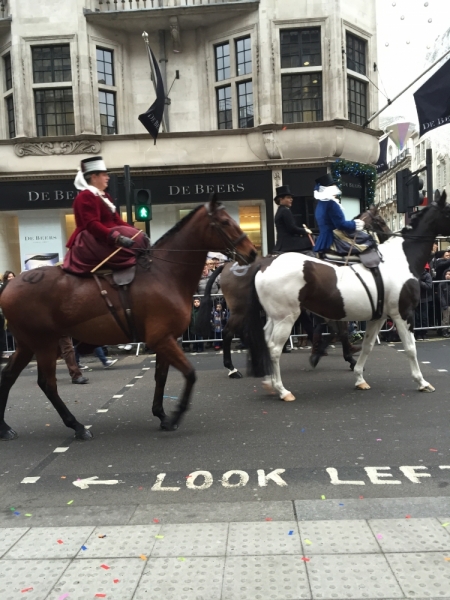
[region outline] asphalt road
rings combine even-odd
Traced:
[[[363,392],[354,390],[354,376],[343,360],[338,346],[314,371],[308,366],[308,351],[298,350],[282,357],[282,372],[285,385],[298,397],[294,403],[284,403],[262,391],[259,379],[230,380],[221,365],[222,357],[213,352],[190,356],[199,373],[191,408],[177,432],[162,432],[152,413],[154,356],[122,356],[114,369],[104,370],[96,359],[88,358],[90,383],[84,386],[72,386],[63,363],[58,366],[59,393],[80,421],[91,426],[95,438],[90,442],[77,442],[37,386],[35,364],[26,369],[11,392],[6,420],[21,436],[15,441],[0,443],[0,507],[5,512],[18,505],[25,508],[100,505],[234,501],[351,498],[391,498],[450,495],[449,380],[448,366],[450,341],[419,342],[418,351],[425,378],[437,388],[433,395],[416,392],[401,344],[376,346],[366,366],[366,379],[373,389]],[[177,401],[183,378],[171,369],[166,390],[166,412]],[[83,490],[73,484],[91,477],[120,483],[92,485]],[[245,371],[246,354],[233,354],[236,365]],[[26,477],[35,478],[33,483],[21,483]]]

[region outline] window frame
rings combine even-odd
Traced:
[[[4,98],[6,117],[6,132],[8,136],[8,139],[13,139],[17,137],[16,119],[15,112],[14,95],[13,96],[13,92]],[[10,107],[7,105],[11,102],[12,104],[12,121],[10,115]],[[11,126],[11,121],[12,123],[12,129]],[[10,135],[13,133],[15,135]]]
[[[96,46],[96,62],[97,84],[107,87],[116,87],[115,78],[115,72],[114,49],[107,48],[100,46]],[[112,82],[111,84],[104,82],[99,81],[98,77],[99,75],[98,64],[99,66],[97,54],[99,50],[103,52],[109,52],[111,55],[112,75],[111,73],[112,78]],[[104,73],[106,76],[107,74],[105,71]],[[104,59],[102,62],[105,63]]]
[[[99,109],[100,119],[101,135],[115,135],[118,133],[117,122],[118,122],[117,115],[117,99],[116,92],[101,88],[99,91]],[[101,94],[105,94],[105,97],[109,95],[113,97],[113,101],[112,106],[114,107],[114,115],[115,123],[114,127],[115,131],[111,132],[104,132],[103,130],[104,126],[101,121],[102,121],[102,115],[106,113],[101,113],[100,108],[101,104],[105,104],[106,107],[111,105],[111,104],[101,102]],[[110,126],[106,125],[107,129]],[[105,116],[108,116],[107,112]]]
[[[345,36],[346,60],[346,64],[347,70],[349,70],[363,76],[367,76],[368,50],[368,42],[363,38],[348,30],[345,31]],[[349,42],[350,37],[353,41],[364,45],[364,73],[356,68],[352,69],[349,65]],[[356,67],[357,66],[363,63],[357,62],[353,59],[352,59]],[[353,49],[354,53],[355,51],[354,47]]]
[[[315,123],[323,121],[323,82],[322,73],[314,71],[314,72],[286,73],[281,74],[281,88],[282,104],[281,108],[282,114],[282,123]],[[320,89],[320,102],[321,106],[320,109],[312,109],[316,113],[320,110],[322,119],[311,120],[291,121],[285,121],[284,103],[288,100],[284,100],[283,90],[285,89],[283,85],[283,80],[289,77],[298,77],[302,78],[307,76],[318,76],[320,79]],[[311,113],[311,109],[305,110],[302,108],[301,113],[310,112]],[[301,98],[302,101],[315,100],[307,98]],[[306,87],[303,83],[298,90]],[[289,111],[292,113],[301,111]]]
[[[233,104],[232,83],[227,84],[222,86],[215,87],[216,95],[216,104],[217,126],[217,130],[229,129],[233,129]],[[224,99],[219,98],[219,95],[222,90],[229,90],[230,92],[231,108],[230,106],[231,114],[231,120],[225,120],[225,122],[230,123],[232,127],[220,127],[220,120],[219,116],[221,112],[225,113],[227,109],[225,107],[225,111],[220,111],[219,104]]]
[[[60,43],[44,44],[32,44],[31,49],[32,81],[33,85],[40,84],[64,84],[66,85],[73,82],[73,74],[72,55],[70,43]],[[51,63],[51,71],[52,77],[51,81],[35,81],[35,73],[45,73],[49,72],[44,70],[35,72],[35,50],[49,48],[51,51],[51,55],[50,59]],[[55,73],[60,71],[64,75],[68,70],[63,68],[58,70],[56,69],[54,64],[58,57],[54,57],[53,53],[56,48],[65,48],[67,47],[69,51],[70,75],[70,79],[64,79],[58,80],[54,79]],[[43,59],[36,59],[37,60],[45,60]]]
[[[319,25],[303,25],[305,26],[291,27],[280,27],[279,32],[279,53],[280,59],[279,64],[281,70],[290,69],[296,69],[310,67],[316,69],[323,66],[322,36],[322,27]],[[319,51],[320,63],[316,65],[307,64],[303,61],[303,57],[301,37],[301,32],[311,31],[314,30],[319,30],[319,44],[320,53]],[[286,32],[293,32],[295,31],[299,32],[300,34],[298,45],[299,52],[298,56],[300,65],[296,67],[291,66],[283,67],[282,64],[283,59],[282,48],[283,47],[282,40],[282,34]],[[290,55],[291,59],[292,55]]]
[[[353,74],[347,73],[347,112],[348,120],[355,125],[364,126],[364,123],[367,121],[369,113],[369,92],[368,83],[360,78],[354,77]],[[359,119],[360,117],[363,122],[359,123],[350,118],[351,114],[350,109],[350,92],[355,91],[355,93],[360,93],[354,90],[350,90],[350,82],[352,81],[359,85],[364,87],[365,107],[365,116],[363,117],[356,115]],[[362,106],[360,103],[358,106]]]
[[[238,37],[233,39],[235,48],[235,60],[236,62],[235,67],[236,77],[247,76],[253,76],[253,62],[252,41],[250,33],[249,35]],[[239,68],[240,64],[246,65],[248,64],[244,59],[244,63],[239,63],[239,56],[242,52],[238,48],[238,42],[243,42],[248,39],[250,42],[250,47],[251,59],[250,63],[251,67],[251,70],[247,72],[239,74]],[[243,54],[247,51],[244,47]]]
[[[122,45],[114,43],[107,39],[89,34],[90,58],[92,62],[92,69],[95,74],[94,83],[94,116],[95,130],[98,134],[108,136],[126,133],[131,118],[134,123],[135,115],[131,114],[134,108],[131,106],[124,107],[123,94],[123,87],[124,69]],[[100,92],[113,93],[115,99],[116,133],[106,134],[102,133],[102,127],[100,109]],[[110,85],[99,83],[97,73],[97,49],[105,50],[112,52],[113,60],[114,85]]]
[[[4,76],[3,78],[4,86],[4,91],[5,93],[9,92],[13,90],[13,75],[12,62],[11,53],[9,50],[2,55]],[[11,82],[11,84],[8,88],[8,83],[9,79]],[[8,69],[7,62],[7,58],[9,61],[9,67]],[[10,75],[10,80],[8,77],[8,71]]]
[[[362,127],[369,117],[371,113],[372,100],[376,102],[372,97],[371,89],[369,85],[370,81],[367,75],[359,72],[348,67],[348,60],[346,57],[345,64],[345,69],[346,115],[350,123]],[[350,118],[350,79],[356,81],[365,87],[366,113],[365,120],[361,123],[357,123]],[[365,69],[367,74],[369,71],[370,58],[371,54],[370,35],[363,32],[352,28],[346,22],[343,33],[345,41],[345,51],[347,57],[347,41],[349,36],[365,44]]]
[[[208,59],[208,65],[212,65],[213,69],[207,68],[206,83],[209,87],[210,93],[209,97],[210,107],[214,107],[210,112],[210,126],[211,130],[219,130],[218,100],[217,89],[231,85],[231,91],[232,129],[240,129],[239,124],[238,87],[240,83],[251,81],[253,88],[253,111],[254,127],[258,120],[255,91],[257,85],[258,79],[257,59],[258,51],[256,44],[258,38],[256,26],[253,26],[250,30],[248,27],[228,32],[228,36],[223,36],[208,41],[209,52]],[[230,78],[218,81],[216,79],[216,47],[227,43],[229,44],[230,52]],[[246,38],[250,38],[251,62],[252,71],[249,73],[238,75],[237,50],[237,42]],[[208,75],[212,70],[213,83],[208,85]]]
[[[237,108],[238,114],[237,113],[238,125],[238,129],[246,128],[250,128],[254,127],[254,98],[253,83],[252,78],[244,81],[239,81],[235,83],[236,89]],[[246,97],[249,95],[246,89],[246,94],[240,95],[239,90],[240,86],[249,84],[250,83],[252,87],[251,95],[252,95],[252,104],[246,104],[241,106],[240,102],[240,98],[245,96]],[[251,118],[253,121],[253,125],[241,125],[241,118],[240,113],[241,109],[247,109],[251,106],[252,108],[252,113]],[[245,118],[248,120],[249,119],[248,114]]]
[[[0,111],[1,116],[0,123],[0,135],[2,139],[12,139],[16,138],[18,134],[17,127],[16,108],[14,94],[14,74],[13,63],[11,53],[11,45],[9,44],[3,47],[0,55],[1,63],[1,76],[3,80],[3,91],[2,95],[3,105]],[[6,77],[7,67],[6,58],[9,57],[9,61],[11,76],[11,87],[7,89],[7,81]],[[9,104],[12,103],[14,136],[12,136]]]
[[[75,109],[73,89],[72,87],[59,87],[55,88],[49,87],[34,90],[34,101],[36,124],[36,129],[37,137],[57,137],[71,135],[76,135],[75,116]],[[72,109],[72,113],[61,112],[49,113],[46,112],[42,113],[38,113],[38,104],[46,103],[37,99],[38,94],[45,94],[48,92],[65,92],[67,91],[71,91]],[[58,115],[64,115],[73,114],[73,124],[69,124],[65,123],[49,125],[48,122],[44,125],[39,124],[39,116],[40,114],[47,116],[51,114]],[[62,133],[58,132],[54,133],[47,133],[43,134],[38,131],[40,127],[63,127],[73,127],[73,133]],[[53,102],[56,104],[58,102],[66,102],[64,98],[60,99],[54,98]],[[45,101],[51,103],[51,98]]]

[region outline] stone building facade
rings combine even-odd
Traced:
[[[288,183],[295,195],[294,210],[298,221],[313,225],[313,179],[325,173],[338,158],[373,165],[378,158],[377,120],[364,129],[365,119],[377,110],[377,85],[375,0],[147,0],[0,0],[0,80],[4,90],[0,113],[0,269],[23,270],[32,256],[43,255],[60,258],[74,225],[71,208],[74,196],[73,180],[81,158],[100,153],[116,178],[115,196],[123,206],[123,165],[130,165],[134,188],[151,189],[153,206],[152,239],[156,239],[214,189],[264,254],[271,250],[274,242],[274,187]],[[167,131],[160,133],[156,146],[137,118],[155,100],[148,59],[141,33],[148,31],[150,45],[159,62],[170,101],[166,109]],[[353,217],[362,200],[360,192],[349,193],[343,204]],[[348,190],[359,188],[349,181]]]

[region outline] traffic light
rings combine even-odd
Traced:
[[[144,222],[152,220],[151,191],[146,189],[139,189],[134,191],[134,206],[135,218],[137,222]]]
[[[414,207],[422,204],[424,197],[423,193],[421,191],[424,185],[424,180],[417,175],[413,175],[409,169],[404,169],[396,173],[397,212],[398,213],[406,213],[411,212]]]

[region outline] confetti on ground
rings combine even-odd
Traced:
[[[140,558],[145,561],[147,560],[147,559],[146,555],[142,555],[144,554],[140,555]]]
[[[268,517],[269,518],[265,518],[265,521],[272,521],[272,518]]]
[[[406,515],[405,518],[408,519],[412,517],[410,515]]]
[[[162,539],[165,537],[161,535],[156,535],[155,538],[158,539]]]
[[[305,428],[303,428],[302,427],[301,432],[305,432]]]
[[[312,545],[312,543],[309,539],[305,539],[304,542],[306,545]]]
[[[15,511],[15,508],[13,507],[10,508],[11,511]]]
[[[185,558],[183,557],[178,557],[178,560],[181,561],[185,561]]]
[[[310,559],[306,557],[302,557],[301,560],[305,562],[309,562],[310,560]]]
[[[381,440],[383,439],[379,438],[375,440],[378,442],[383,441]]]
[[[101,539],[106,538],[106,534],[100,534],[97,536]]]
[[[321,499],[324,500],[326,499],[326,496],[325,495],[321,495]]]
[[[20,591],[23,593],[28,592],[33,590],[33,587],[27,587],[29,588],[25,588]]]
[[[294,534],[294,531],[292,530],[290,530],[288,534],[289,536],[290,534],[290,536]]]
[[[449,526],[450,524],[450,522],[445,522],[447,523],[443,523],[442,526],[445,527]]]
[[[114,579],[113,582],[114,583],[116,584],[120,582],[120,580],[118,579]]]
[[[107,595],[102,593],[99,593],[95,594],[95,597],[101,598],[105,598],[106,596]]]
[[[268,412],[267,411],[263,411],[262,410],[263,414],[268,414]]]
[[[27,517],[31,517],[33,515],[28,513],[24,515]]]
[[[61,479],[66,479],[66,476],[61,476]]]
[[[430,451],[432,452],[436,452],[439,450],[432,448],[430,448]]]
[[[339,506],[344,506],[344,504],[343,503],[339,503]]]
[[[288,130],[287,129],[287,128],[285,125],[282,129],[282,131]]]
[[[57,542],[59,544],[63,544],[64,542],[62,540],[58,539]]]
[[[383,536],[381,534],[377,534],[377,539],[383,539]]]
[[[155,518],[153,520],[154,523],[159,523],[160,522],[159,519]]]
[[[450,561],[450,557],[444,557],[445,562],[446,561]]]
[[[81,545],[81,550],[86,551],[87,549],[87,548],[84,544],[82,547]]]
[[[67,502],[67,505],[71,505],[74,501],[75,500],[70,500],[72,501]]]
[[[102,564],[101,567],[102,568],[106,570],[108,570],[111,568],[107,565],[106,564]]]
[[[364,499],[364,496],[359,496],[359,499]]]
[[[59,600],[65,600],[69,597],[69,593],[65,593],[61,595],[58,599]]]
[[[16,512],[15,510],[13,514],[17,516],[19,516],[21,513],[17,511]]]

